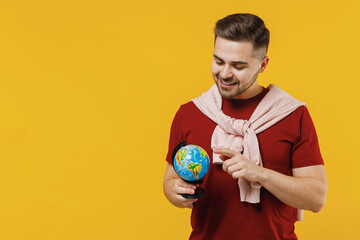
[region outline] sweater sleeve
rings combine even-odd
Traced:
[[[299,126],[298,135],[297,139],[292,148],[292,168],[297,168],[316,165],[323,165],[324,163],[320,151],[319,143],[314,125],[308,110],[306,107],[303,107],[303,111],[300,119]]]

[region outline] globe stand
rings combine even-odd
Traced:
[[[205,194],[205,190],[203,188],[197,187],[194,194],[179,194],[183,197],[187,199],[196,199],[204,196]],[[202,180],[194,181],[189,181],[183,180],[186,181],[188,183],[196,185],[197,184],[199,184],[203,182]]]
[[[183,197],[187,199],[196,199],[204,196],[205,194],[205,190],[199,187],[197,187],[194,194],[179,194]],[[174,148],[172,155],[172,158],[173,160],[178,150],[182,147],[186,146],[188,144],[185,142],[183,142],[179,144]],[[203,183],[203,181],[201,180],[193,181],[189,181],[182,178],[184,181],[190,184],[196,185],[197,184]],[[174,167],[174,164],[173,165]]]

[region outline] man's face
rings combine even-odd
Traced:
[[[220,37],[216,38],[212,66],[212,74],[222,97],[229,99],[239,99],[252,97],[260,92],[262,88],[260,86],[256,81],[259,72],[263,72],[268,62],[268,57],[264,57],[265,51],[260,50],[254,51],[252,42],[247,42],[231,41]]]

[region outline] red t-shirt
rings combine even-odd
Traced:
[[[223,239],[249,239],[253,240],[290,239],[297,239],[294,230],[294,224],[297,219],[297,210],[283,203],[264,188],[261,188],[260,203],[252,204],[240,201],[240,195],[237,180],[232,178],[229,174],[223,171],[221,165],[211,164],[210,168],[201,185],[207,193],[195,203],[192,211],[191,220],[192,232],[190,238],[194,240],[201,239]],[[257,135],[264,167],[288,175],[292,175],[292,169],[308,166],[323,164],[316,133],[312,120],[306,107],[300,107],[288,116],[273,126]],[[181,106],[174,118],[171,129],[168,153],[166,159],[168,163],[172,163],[171,156],[174,148],[181,142],[198,145],[205,149],[212,162],[211,137],[216,125],[195,106],[192,101]],[[254,110],[269,90],[265,88],[260,94],[250,99],[238,100],[231,100],[223,99],[223,113],[237,119],[249,119]]]

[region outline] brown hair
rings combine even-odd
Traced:
[[[246,13],[236,13],[238,14],[233,14],[226,17],[217,21],[214,29],[215,37],[215,41],[218,36],[225,39],[233,41],[244,41],[253,43],[254,49],[257,50],[263,48],[267,51],[269,43],[269,31],[266,27],[262,19],[255,15]]]

